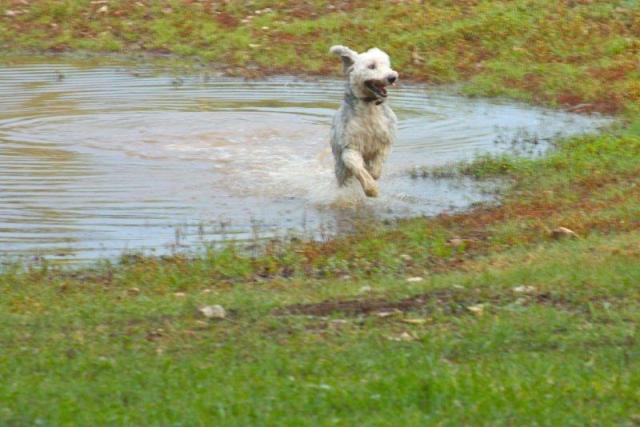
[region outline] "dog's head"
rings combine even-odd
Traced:
[[[344,46],[338,45],[331,47],[330,52],[340,56],[343,64],[344,71],[347,76],[351,89],[357,98],[376,100],[381,103],[387,96],[386,86],[395,83],[398,78],[398,73],[391,68],[389,56],[384,52],[376,47],[360,54]]]

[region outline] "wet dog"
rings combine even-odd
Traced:
[[[331,47],[330,52],[341,57],[344,72],[347,78],[344,99],[333,120],[331,132],[331,146],[335,161],[335,172],[338,183],[342,187],[352,175],[359,181],[366,195],[370,197],[377,197],[379,193],[377,181],[381,175],[384,162],[389,153],[395,138],[397,118],[386,102],[387,96],[387,86],[396,83],[399,74],[391,69],[389,56],[376,47],[360,54],[344,46],[338,45]]]

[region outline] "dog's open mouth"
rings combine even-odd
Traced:
[[[386,85],[383,81],[375,80],[367,80],[366,82],[365,80],[365,85],[369,91],[370,91],[375,95],[378,97],[384,98],[388,96],[387,95]]]

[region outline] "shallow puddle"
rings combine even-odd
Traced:
[[[366,200],[355,187],[338,191],[334,183],[328,139],[331,117],[341,101],[343,85],[341,80],[278,78],[250,82],[204,74],[177,78],[151,70],[114,67],[79,68],[71,65],[41,64],[0,68],[0,254],[7,256],[40,255],[73,262],[117,255],[129,250],[160,254],[178,250],[194,250],[213,242],[229,239],[250,239],[294,232],[315,237],[349,228],[354,217],[398,218],[460,209],[492,197],[486,186],[462,179],[452,180],[411,179],[411,170],[525,146],[541,152],[551,138],[589,131],[608,124],[609,120],[500,102],[461,98],[427,86],[405,84],[392,91],[389,101],[400,119],[398,141],[384,169],[380,198]]]

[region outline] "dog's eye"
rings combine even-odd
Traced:
[[[368,68],[373,70],[374,69],[376,68],[376,64],[374,63],[371,64],[370,65],[369,63]]]

